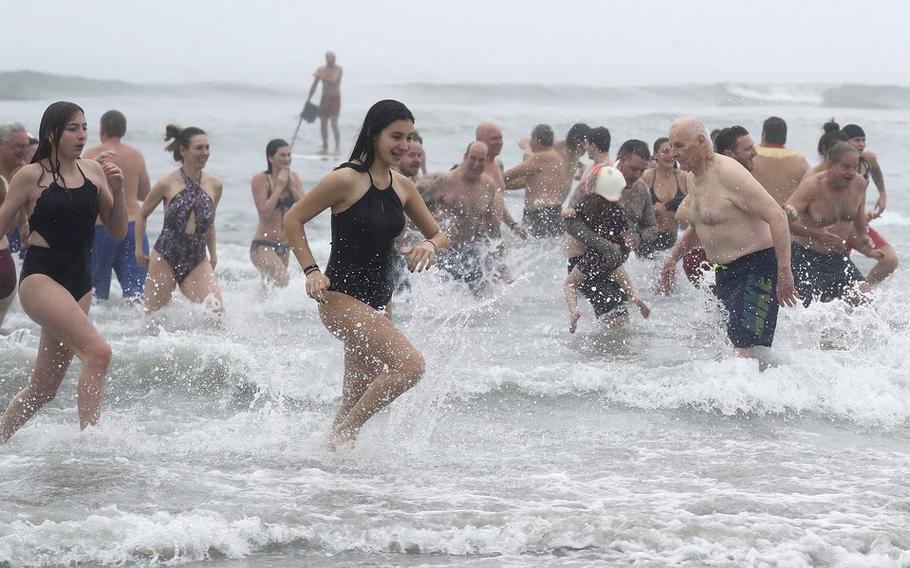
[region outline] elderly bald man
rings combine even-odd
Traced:
[[[484,143],[488,150],[488,154],[485,173],[494,183],[497,188],[497,206],[499,221],[505,224],[521,238],[527,238],[528,234],[527,229],[513,218],[505,204],[503,192],[505,185],[503,176],[504,168],[502,161],[498,158],[503,147],[503,135],[501,129],[494,123],[487,121],[477,126],[475,133],[475,140]],[[497,239],[501,236],[500,228],[497,223],[492,235]]]
[[[740,163],[730,157],[715,154],[709,132],[700,120],[693,118],[683,118],[673,124],[670,131],[670,142],[673,156],[689,174],[689,192],[679,208],[676,218],[690,226],[673,250],[663,268],[661,277],[664,288],[669,293],[675,278],[677,262],[691,249],[701,243],[710,261],[716,264],[716,294],[728,312],[727,335],[739,356],[753,357],[753,346],[771,346],[776,325],[779,302],[789,306],[796,304],[791,263],[791,241],[787,216],[783,209]]]
[[[473,291],[478,292],[483,286],[482,278],[487,274],[497,274],[502,272],[501,260],[491,239],[492,228],[499,225],[496,197],[498,190],[492,180],[484,173],[488,157],[488,147],[482,142],[475,141],[469,145],[462,161],[456,168],[437,177],[425,195],[434,203],[436,215],[445,231],[451,235],[450,249],[438,255],[436,264],[447,271],[455,279],[467,283]]]

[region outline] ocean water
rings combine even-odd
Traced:
[[[428,360],[428,373],[419,385],[369,422],[353,452],[329,453],[324,442],[341,391],[342,347],[323,327],[293,263],[291,286],[263,297],[247,251],[256,221],[248,180],[264,166],[264,146],[271,137],[291,137],[302,100],[299,92],[231,86],[135,86],[17,79],[14,92],[8,76],[0,90],[0,121],[21,120],[34,131],[48,102],[70,97],[84,106],[93,130],[102,111],[117,107],[129,117],[128,141],[144,151],[154,180],[176,167],[162,148],[165,123],[174,121],[207,129],[213,148],[208,168],[225,181],[225,195],[218,212],[219,276],[227,315],[222,330],[206,326],[204,310],[179,298],[154,321],[117,299],[93,306],[92,317],[114,349],[102,425],[80,434],[73,400],[79,363],[74,363],[57,397],[0,450],[0,566],[553,566],[910,567],[910,320],[905,303],[910,286],[904,266],[876,291],[874,305],[852,309],[838,303],[782,310],[774,349],[777,365],[762,373],[754,362],[734,359],[724,336],[720,311],[709,296],[683,282],[670,299],[654,293],[659,264],[633,258],[627,267],[653,308],[651,320],[634,317],[625,331],[598,328],[586,303],[578,335],[570,336],[560,285],[566,271],[560,243],[506,239],[514,285],[492,284],[481,299],[434,271],[412,278],[412,291],[394,300],[398,324]],[[625,138],[655,139],[680,115],[699,115],[712,127],[739,123],[758,134],[762,120],[773,113],[789,121],[791,145],[811,157],[824,120],[861,123],[883,166],[889,193],[888,212],[874,224],[908,263],[910,216],[906,91],[894,87],[720,85],[622,89],[536,85],[347,84],[342,113],[343,148],[349,148],[366,108],[378,98],[396,97],[412,107],[434,171],[458,162],[479,121],[494,120],[504,127],[506,166],[521,158],[515,141],[543,121],[562,133],[576,120],[610,127],[616,148]],[[15,305],[0,336],[0,401],[4,404],[26,382],[37,351],[38,329]],[[316,126],[303,125],[293,166],[309,188],[338,162],[306,157],[320,145]],[[307,228],[318,260],[324,264],[329,252],[328,216],[323,214]],[[161,226],[160,208],[149,222],[152,240]],[[507,197],[513,213],[521,213],[518,193]]]

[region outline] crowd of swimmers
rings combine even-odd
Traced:
[[[526,157],[508,169],[499,158],[504,142],[502,130],[490,121],[479,124],[459,163],[449,171],[426,174],[426,158],[411,111],[399,101],[382,100],[368,109],[349,160],[308,189],[292,169],[289,144],[278,138],[267,143],[265,168],[251,179],[251,193],[259,218],[250,244],[250,259],[262,276],[263,289],[288,286],[290,255],[295,255],[324,325],[344,346],[343,389],[329,444],[351,444],[364,423],[423,377],[425,359],[395,325],[390,307],[394,293],[407,287],[411,274],[435,266],[479,295],[489,281],[513,281],[505,261],[503,227],[520,239],[565,239],[568,270],[563,289],[573,334],[582,315],[577,295],[584,296],[607,328],[627,322],[630,303],[646,318],[652,312],[624,266],[631,254],[660,261],[660,288],[672,294],[680,260],[690,282],[701,287],[707,270],[716,275],[710,289],[725,309],[727,336],[739,356],[755,357],[754,348],[772,345],[779,306],[841,298],[854,305],[870,301],[870,285],[883,281],[898,266],[895,251],[868,223],[886,210],[886,194],[881,170],[860,126],[826,124],[818,146],[820,162],[812,168],[802,155],[786,146],[787,124],[777,116],[766,119],[758,146],[744,127],[732,126],[710,132],[698,118],[680,118],[653,145],[634,138],[623,142],[612,160],[609,128],[575,124],[561,141],[547,124],[536,125],[521,143]],[[112,349],[87,316],[93,301],[109,298],[112,274],[117,276],[124,297],[153,312],[167,305],[178,288],[189,301],[206,304],[217,321],[224,309],[217,276],[216,214],[224,187],[219,178],[205,169],[210,152],[208,136],[201,128],[167,125],[165,142],[178,167],[152,184],[141,152],[123,142],[127,124],[124,114],[109,110],[100,119],[100,144],[88,148],[88,122],[82,109],[72,102],[56,102],[46,109],[35,139],[17,122],[0,128],[0,324],[16,292],[16,268],[11,255],[20,247],[24,253],[18,289],[22,309],[42,330],[32,379],[17,393],[0,418],[0,444],[6,441],[44,404],[53,399],[74,355],[83,362],[78,384],[78,414],[82,428],[97,423]],[[325,268],[318,265],[306,235],[307,224],[324,210],[331,210],[331,251]],[[147,218],[163,202],[165,220],[153,247],[146,236]],[[524,192],[522,219],[514,219],[505,204],[506,191]],[[850,260],[852,250],[877,261],[865,277]],[[869,178],[879,190],[874,210],[864,210]]]

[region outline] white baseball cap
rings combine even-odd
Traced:
[[[619,200],[623,190],[626,186],[626,181],[624,175],[616,168],[612,166],[603,166],[593,173],[595,177],[591,193],[602,196],[609,201],[615,202]]]

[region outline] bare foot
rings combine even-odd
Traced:
[[[342,429],[338,427],[334,427],[327,441],[328,449],[333,452],[338,451],[345,451],[354,449],[356,438],[356,433],[349,429]]]

